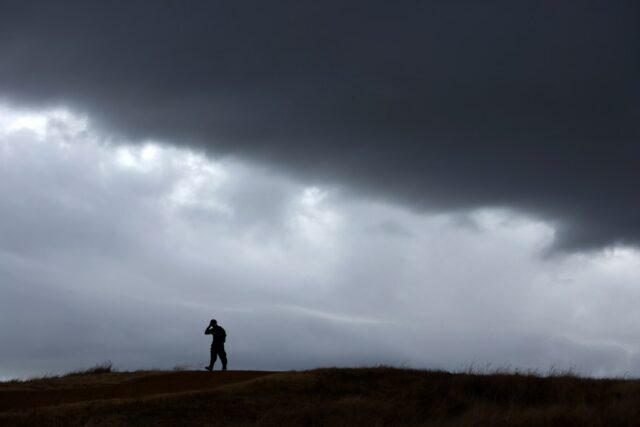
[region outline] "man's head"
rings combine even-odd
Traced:
[[[215,319],[211,319],[210,324],[210,326],[214,326],[217,325],[217,321]]]

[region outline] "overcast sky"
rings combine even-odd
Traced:
[[[227,331],[230,369],[300,369],[321,366],[402,365],[424,368],[463,369],[469,366],[541,370],[571,368],[587,375],[640,375],[640,197],[640,83],[638,8],[637,2],[454,1],[280,2],[60,2],[0,1],[0,378],[65,372],[110,360],[120,369],[203,367],[208,361],[209,338],[201,334],[209,319],[216,317]]]

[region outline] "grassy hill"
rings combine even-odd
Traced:
[[[342,369],[333,368],[299,372],[220,371],[211,373],[203,371],[94,372],[78,373],[64,377],[0,383],[0,426],[191,426],[210,425],[233,426],[402,426],[634,426],[640,424],[640,381],[617,379],[586,379],[569,375],[548,377],[513,374],[455,374],[444,372],[386,368]]]

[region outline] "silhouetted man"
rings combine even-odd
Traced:
[[[212,371],[218,355],[222,363],[222,370],[227,370],[227,358],[224,346],[226,338],[226,332],[222,327],[218,325],[216,320],[212,319],[209,324],[204,333],[207,335],[212,335],[211,355],[209,366],[205,367],[208,371]]]

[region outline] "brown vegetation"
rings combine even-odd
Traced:
[[[73,371],[65,375],[66,377],[73,376],[81,376],[92,375],[107,374],[112,372],[112,364],[110,361],[106,361],[93,367],[85,370]]]
[[[88,374],[82,382],[83,375],[19,383],[0,383],[0,402],[26,402],[15,398],[15,392],[39,393],[61,396],[75,389],[76,394],[51,406],[31,407],[1,405],[0,426],[95,426],[154,425],[289,426],[383,426],[414,425],[439,426],[635,426],[640,418],[640,381],[619,379],[587,379],[569,375],[547,377],[525,374],[455,374],[444,372],[386,368],[361,369],[323,369],[301,372],[272,373],[239,371],[217,372],[148,372]],[[34,398],[33,402],[48,405],[52,403]]]

